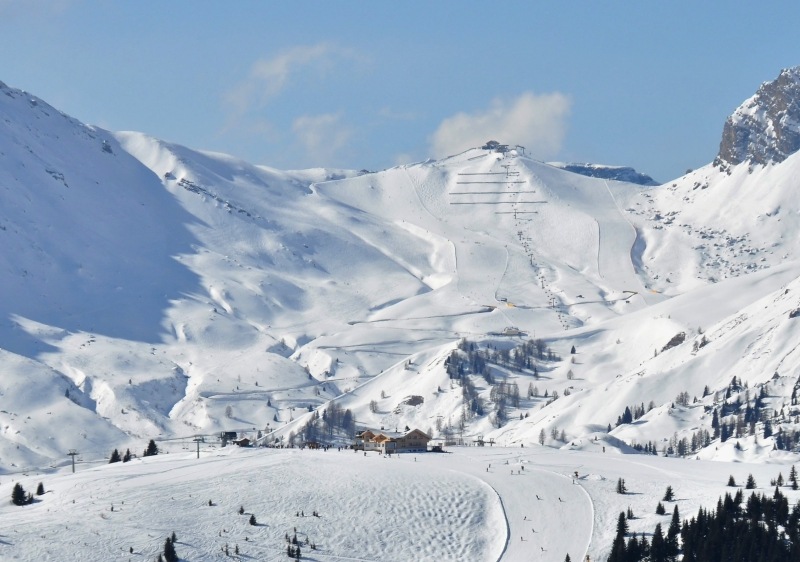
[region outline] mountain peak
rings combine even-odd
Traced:
[[[727,163],[735,165],[746,161],[755,164],[779,163],[800,149],[800,66],[782,70],[775,80],[763,83],[757,92],[736,109],[725,123],[719,152],[715,164]]]

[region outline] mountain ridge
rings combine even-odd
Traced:
[[[766,403],[785,412],[775,426],[795,432],[791,393],[796,362],[791,341],[796,329],[787,312],[795,307],[800,242],[794,241],[800,207],[793,181],[800,159],[796,154],[764,168],[743,162],[720,171],[713,163],[657,188],[582,175],[514,153],[478,147],[452,157],[370,173],[321,169],[286,172],[219,154],[197,151],[134,132],[111,133],[79,123],[32,96],[4,86],[0,106],[8,124],[0,133],[6,151],[0,174],[0,234],[7,248],[0,276],[7,295],[1,302],[0,344],[15,372],[0,397],[0,422],[16,429],[0,435],[1,469],[53,462],[64,449],[79,448],[90,458],[155,437],[163,440],[230,429],[262,434],[264,443],[300,443],[319,414],[332,404],[350,409],[361,426],[416,426],[438,434],[491,437],[506,444],[535,443],[544,430],[548,446],[570,447],[582,439],[599,438],[611,448],[651,441],[665,447],[710,424],[706,408],[722,410],[726,387],[718,372],[775,392]],[[530,369],[491,359],[494,352],[512,357],[527,338],[542,341],[558,359],[534,358]],[[488,377],[469,366],[455,378],[446,365],[469,357],[458,342],[467,342],[489,358]],[[35,373],[51,390],[40,407],[22,390],[25,373]],[[625,407],[655,401],[636,424],[609,428]],[[706,458],[733,458],[733,442],[696,452]],[[739,345],[763,351],[741,355],[741,365],[721,361]],[[540,389],[513,405],[504,393],[514,385],[524,397],[526,387]],[[54,418],[61,424],[55,446],[42,441]],[[669,405],[684,391],[699,401],[677,408]],[[768,354],[757,346],[765,333],[776,343]],[[753,459],[783,458],[761,447]],[[425,399],[415,406],[404,403],[410,394]],[[526,336],[497,336],[512,327]],[[681,332],[684,343],[664,349]]]

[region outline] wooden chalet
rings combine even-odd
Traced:
[[[384,454],[388,454],[404,452],[424,452],[428,450],[428,443],[432,438],[424,432],[418,429],[412,429],[403,433],[397,432],[365,430],[357,434],[352,447],[356,450],[371,451],[377,451]]]

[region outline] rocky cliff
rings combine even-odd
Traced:
[[[800,148],[800,66],[783,70],[775,80],[763,84],[756,93],[735,110],[725,123],[719,153],[714,164],[721,165],[734,165],[744,162],[755,164],[764,164],[781,162]]]

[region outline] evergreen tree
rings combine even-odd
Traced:
[[[256,526],[257,524],[256,518],[254,514],[251,514],[249,520],[249,524],[252,526]]]
[[[11,498],[11,500],[14,505],[21,506],[27,504],[27,495],[23,487],[20,483],[16,483],[13,488]]]
[[[662,532],[661,524],[659,522],[655,527],[650,548],[650,562],[668,562],[668,548]]]
[[[632,411],[631,411],[629,406],[626,406],[626,407],[622,415],[621,420],[623,424],[629,424],[633,422],[633,416]]]
[[[147,457],[148,456],[153,456],[158,455],[159,451],[157,446],[153,439],[151,439],[148,444],[144,452],[143,456]]]
[[[37,496],[41,496],[45,494],[45,490],[43,485],[44,484],[40,482],[37,487],[36,494]]]
[[[713,431],[713,436],[716,440],[720,435],[720,426],[718,414],[716,407],[713,411],[711,424]]]
[[[797,471],[794,465],[792,465],[789,475],[789,481],[793,490],[798,490],[799,485],[798,480],[798,476]]]
[[[643,549],[642,545],[637,536],[635,532],[628,541],[626,548],[626,561],[639,561],[646,555]]]
[[[736,487],[736,483],[734,477],[731,475],[730,474],[727,484],[727,486],[732,487]]]
[[[671,521],[667,531],[666,542],[666,547],[667,554],[670,559],[674,559],[678,555],[679,549],[678,540],[678,536],[680,533],[680,518],[677,504],[675,505]]]
[[[754,489],[757,487],[754,478],[752,474],[749,474],[747,479],[745,488],[748,489]]]
[[[627,558],[626,553],[626,549],[625,536],[628,530],[626,518],[624,512],[620,512],[618,519],[617,529],[615,538],[613,542],[611,552],[608,559],[608,562],[626,562]]]
[[[576,354],[576,349],[574,345],[571,348],[571,349],[570,353],[572,354]]]
[[[122,462],[128,462],[131,460],[132,456],[129,449],[126,449],[126,451],[122,459]]]
[[[176,552],[172,541],[170,537],[165,540],[163,555],[165,562],[178,562],[178,557]]]
[[[627,519],[624,512],[620,512],[620,514],[618,517],[618,522],[616,531],[617,535],[623,537],[627,535],[628,531]]]
[[[571,562],[571,559],[568,553],[565,558],[564,562]]]
[[[665,512],[665,508],[661,502],[660,501],[657,505],[655,513],[658,515],[665,515],[666,511]]]
[[[115,448],[112,453],[110,457],[109,464],[114,463],[120,462],[121,460],[120,454],[118,450]]]
[[[666,489],[665,494],[663,500],[664,501],[670,502],[674,500],[674,493],[672,487],[668,485]]]
[[[626,488],[624,479],[620,478],[618,480],[616,491],[619,494],[626,494],[627,492],[627,488]]]

